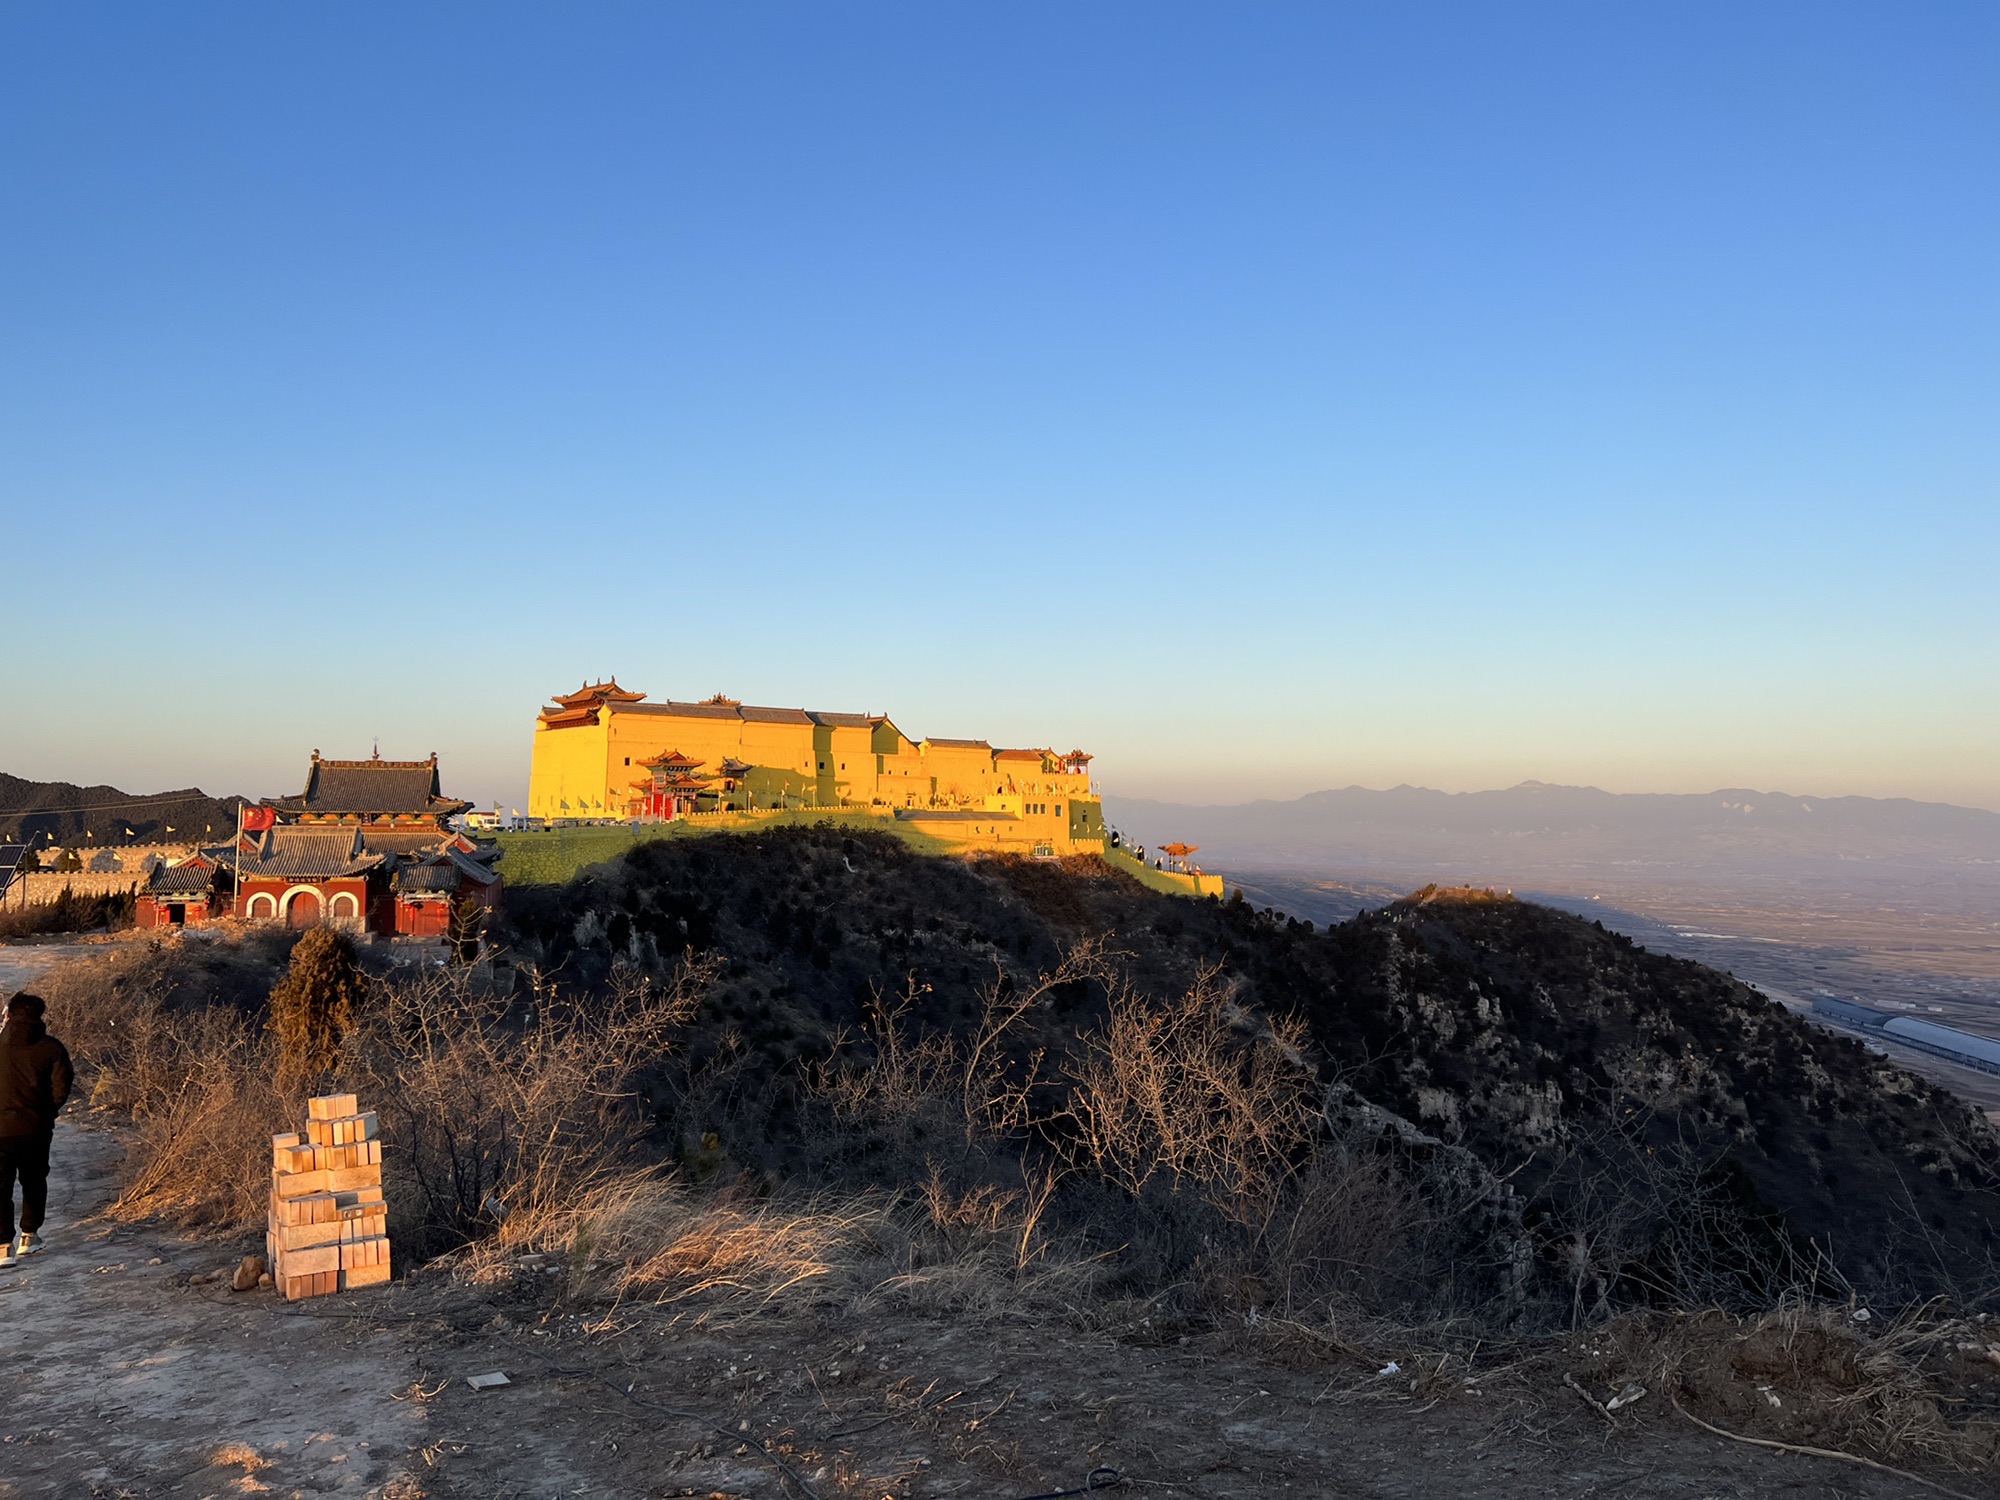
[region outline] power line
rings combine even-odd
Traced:
[[[248,802],[252,799],[234,796],[217,798],[198,792],[161,794],[148,797],[136,797],[117,803],[62,805],[39,805],[27,807],[0,809],[0,819],[35,816],[46,813],[115,811],[158,803],[180,804],[210,802],[225,805],[235,802]]]

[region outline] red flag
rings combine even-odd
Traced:
[[[267,807],[253,807],[245,806],[242,813],[242,830],[247,833],[261,832],[272,828],[276,821],[275,810]]]

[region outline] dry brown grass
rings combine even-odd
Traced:
[[[1791,1301],[1751,1317],[1715,1311],[1626,1315],[1573,1338],[1563,1354],[1580,1363],[1581,1384],[1605,1393],[1635,1381],[1685,1411],[1731,1433],[1794,1445],[1845,1451],[1908,1467],[1990,1473],[2000,1461],[2000,1418],[1981,1389],[2000,1363],[2000,1323],[1955,1317],[1936,1307],[1916,1308],[1897,1318],[1857,1320],[1853,1307]]]

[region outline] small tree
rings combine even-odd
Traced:
[[[468,964],[477,962],[486,914],[485,908],[473,897],[465,897],[454,902],[449,915],[446,937],[447,945],[455,962]]]
[[[336,929],[322,925],[309,930],[294,948],[287,973],[271,991],[269,1025],[280,1044],[279,1083],[287,1091],[314,1086],[331,1071],[366,999],[368,979],[361,969],[351,939]]]

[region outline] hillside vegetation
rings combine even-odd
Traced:
[[[697,1100],[661,1080],[654,1095],[685,1159],[732,1170],[893,1182],[949,1169],[959,1190],[1023,1191],[1038,1171],[1056,1175],[1049,1211],[1164,1280],[1221,1267],[1266,1284],[1273,1225],[1326,1211],[1315,1191],[1377,1194],[1371,1267],[1347,1286],[1419,1311],[1546,1321],[1662,1298],[1755,1305],[1792,1290],[1906,1301],[1944,1292],[1975,1302],[1991,1291],[2000,1143],[1982,1116],[1955,1097],[1793,1016],[1727,975],[1642,949],[1597,924],[1505,897],[1430,891],[1324,931],[1243,905],[1158,896],[1095,861],[923,860],[892,839],[828,828],[650,844],[555,891],[517,893],[510,922],[517,951],[557,984],[597,988],[619,971],[664,973],[690,953],[717,965],[686,1051],[712,1094]],[[973,1054],[1012,1112],[948,1125],[926,1115],[935,1101],[905,1100],[911,1119],[878,1121],[854,1158],[829,1166],[812,1083],[829,1069],[947,1071]],[[1258,1134],[1261,1203],[1194,1206],[1192,1161],[1224,1127]],[[1077,1167],[1077,1148],[1111,1107],[1091,1090],[1120,1090],[1140,1168]],[[1206,1048],[1234,1067],[1170,1130],[1162,1092],[1186,1082]],[[1253,1079],[1282,1095],[1280,1124],[1225,1120]],[[1159,1078],[1106,1080],[1092,1069],[1129,1060],[1151,1036]],[[934,1146],[970,1129],[978,1148]]]

